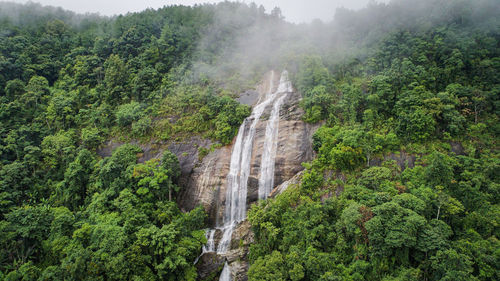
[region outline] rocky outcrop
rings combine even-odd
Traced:
[[[225,262],[227,262],[232,266],[230,267],[232,280],[245,281],[247,280],[247,273],[249,266],[247,254],[248,255],[250,245],[254,242],[254,235],[251,230],[251,226],[249,222],[245,220],[239,224],[233,232],[231,250],[221,256],[213,252],[204,253],[200,258],[196,266],[198,270],[198,276],[199,280],[212,280],[211,277],[216,276],[221,272]],[[220,239],[222,232],[217,231],[216,240]]]
[[[274,188],[269,197],[273,198],[282,193],[291,186],[300,184],[301,179],[303,175],[303,171],[300,171],[300,172],[293,176],[293,177]]]
[[[204,139],[198,136],[195,136],[188,139],[180,141],[159,141],[155,142],[141,143],[135,140],[128,142],[124,142],[111,139],[101,147],[97,152],[101,157],[106,157],[111,156],[113,150],[126,143],[134,144],[140,147],[143,151],[139,157],[138,162],[142,163],[154,158],[161,158],[164,151],[168,149],[178,157],[181,170],[181,175],[179,185],[187,187],[191,173],[198,161],[198,152],[199,147],[210,148],[212,141],[207,139]]]
[[[318,127],[301,121],[304,112],[299,106],[300,96],[297,92],[287,93],[280,110],[279,115],[278,133],[274,166],[273,196],[284,191],[288,185],[298,183],[303,166],[300,164],[311,160],[313,156],[312,145],[312,135]],[[221,226],[225,207],[227,180],[231,161],[232,145],[213,150],[199,163],[195,166],[181,195],[179,201],[180,207],[187,211],[201,204],[208,213],[211,227]],[[229,263],[233,280],[246,280],[246,273],[248,269],[248,247],[253,241],[253,235],[250,225],[247,221],[242,221],[233,231],[229,250],[222,255],[207,253],[202,256],[197,265],[201,280],[213,275],[215,271],[220,272],[225,262]],[[266,129],[273,105],[269,103],[257,123],[255,129],[255,135],[253,139],[247,190],[247,209],[258,200],[258,193],[263,153],[266,137]],[[273,75],[268,74],[262,83],[253,91],[248,91],[240,96],[240,102],[257,104],[266,99],[270,93],[277,90],[279,75],[275,75],[274,81],[271,81]],[[218,245],[223,233],[222,229],[216,229],[214,236],[215,244]]]
[[[296,92],[287,96],[280,111],[279,129],[277,149],[275,164],[274,188],[303,170],[301,163],[310,161],[313,156],[311,140],[313,134],[317,127],[306,123],[301,120],[304,111],[299,107],[300,95]],[[214,227],[217,223],[217,219],[222,217],[226,188],[226,179],[229,169],[232,145],[217,149],[209,154],[194,168],[181,196],[179,202],[180,206],[185,210],[189,210],[201,204],[209,214],[210,222]],[[251,204],[258,200],[258,184],[267,122],[271,109],[271,105],[265,110],[257,124],[253,145],[248,188],[247,204]],[[270,82],[270,75],[268,74],[262,83],[253,91],[245,92],[245,101],[252,100],[256,102],[267,93],[271,84],[276,88],[278,84],[279,75],[275,75],[274,83]],[[248,97],[252,94],[259,97]]]
[[[217,220],[221,215],[217,212],[222,212],[222,209],[218,207],[224,199],[223,191],[220,187],[226,185],[226,176],[229,170],[230,159],[231,155],[231,146],[227,146],[216,149],[203,158],[203,160],[194,167],[179,197],[179,204],[182,209],[188,211],[200,205],[203,205],[209,216],[209,222],[212,226],[216,226]]]

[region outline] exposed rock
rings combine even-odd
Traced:
[[[247,254],[248,255],[249,246],[254,242],[254,235],[251,230],[251,226],[249,222],[245,220],[238,225],[233,232],[231,250],[222,255],[219,255],[214,252],[205,253],[201,256],[196,265],[198,271],[199,279],[203,280],[207,279],[215,274],[219,274],[226,260],[230,266],[233,279],[233,281],[246,281],[247,279],[246,273],[249,266]],[[216,245],[221,238],[223,232],[217,229],[215,237]]]
[[[249,266],[248,261],[236,261],[230,264],[232,271],[233,280],[236,281],[247,281],[248,279],[247,273],[248,271]]]
[[[294,92],[287,95],[280,110],[277,145],[274,172],[273,196],[282,192],[290,184],[298,184],[303,168],[302,163],[311,160],[313,156],[312,143],[312,135],[320,125],[311,125],[302,121],[303,111],[299,106],[300,94]],[[201,163],[195,166],[184,189],[179,198],[179,204],[186,212],[201,204],[208,213],[212,227],[223,225],[222,219],[224,210],[227,185],[226,182],[231,160],[232,144],[215,150],[205,156]],[[229,263],[234,280],[247,280],[246,274],[249,265],[247,256],[249,245],[253,242],[254,238],[249,222],[245,221],[237,226],[232,235],[230,249],[222,256],[222,260],[206,257],[202,257],[200,264],[200,277],[211,275],[207,272],[218,270],[225,261]],[[267,124],[272,108],[271,102],[261,116],[256,126],[252,148],[247,193],[247,209],[258,200],[258,190],[261,164]],[[271,83],[271,76],[269,73],[262,83],[253,91],[249,91],[240,96],[240,102],[248,104],[254,104],[263,99],[273,84],[272,92],[277,90],[279,75],[275,75],[273,83]],[[222,231],[218,230],[215,234],[216,246],[221,238]],[[206,263],[215,262],[216,265]]]
[[[312,135],[319,125],[307,124],[301,120],[304,112],[298,105],[301,97],[297,92],[288,94],[280,111],[279,132],[275,165],[274,188],[303,170],[301,163],[309,161],[313,158],[312,143]],[[229,170],[232,145],[217,149],[205,157],[202,162],[194,168],[185,188],[180,197],[179,203],[183,209],[190,210],[200,204],[204,206],[210,217],[210,221],[213,226],[217,225],[217,218],[222,218],[226,191],[226,177]],[[265,110],[257,125],[253,144],[248,185],[247,204],[251,204],[258,200],[258,186],[263,148],[265,139],[267,120],[271,110],[272,103]],[[277,89],[279,75],[275,75],[273,84],[270,80],[271,75],[267,74],[265,80],[256,87],[256,91],[249,91],[244,95],[254,95],[253,100],[256,101],[262,98],[269,90],[270,85],[274,84],[273,91]]]
[[[212,140],[204,139],[200,137],[193,137],[188,140],[179,142],[172,142],[168,144],[168,149],[178,157],[181,169],[181,173],[184,175],[189,175],[194,167],[198,161],[198,151],[199,147],[203,147],[208,149],[212,144]],[[163,151],[158,155],[156,157],[160,156]]]
[[[217,223],[216,219],[222,216],[222,211],[218,207],[224,199],[225,195],[220,193],[226,190],[218,187],[226,185],[226,176],[229,170],[230,159],[231,155],[231,146],[226,146],[219,149],[216,149],[203,158],[203,161],[193,169],[188,179],[186,186],[182,190],[178,202],[182,209],[187,210],[191,210],[199,205],[203,206],[209,215],[210,223],[213,227]]]
[[[450,142],[451,147],[451,151],[457,155],[466,155],[465,149],[464,149],[463,145],[459,142]]]
[[[416,155],[410,154],[404,151],[402,151],[395,153],[391,153],[389,154],[384,156],[383,159],[377,157],[370,160],[369,165],[370,167],[383,165],[382,164],[382,162],[385,161],[390,160],[394,160],[400,169],[402,171],[403,171],[407,168],[413,168],[415,165],[416,157],[417,159]]]
[[[249,247],[254,241],[254,235],[251,229],[251,224],[246,220],[240,223],[233,233],[231,246],[232,250],[228,251],[225,255],[226,259],[231,267],[233,279],[235,281],[247,281],[247,273],[249,266],[248,257]]]
[[[250,106],[255,104],[256,103],[259,96],[259,94],[257,91],[253,90],[250,90],[243,92],[236,100],[242,104],[250,105]]]
[[[300,183],[303,173],[303,171],[301,171],[294,176],[288,180],[284,182],[275,188],[273,190],[270,195],[271,198],[273,198],[282,193],[290,186],[292,185],[296,185]]]
[[[401,171],[403,171],[407,168],[412,168],[415,166],[416,156],[402,151],[398,153],[392,153],[385,157],[385,160],[395,160],[398,166],[400,167]]]
[[[138,162],[142,163],[154,158],[160,158],[165,150],[168,149],[178,157],[181,169],[180,186],[187,186],[188,180],[191,173],[198,161],[198,148],[201,147],[209,148],[212,144],[212,140],[204,139],[198,136],[194,136],[189,139],[181,141],[167,141],[157,142],[141,143],[135,140],[127,142],[139,146],[143,151],[138,160]],[[110,140],[96,152],[102,157],[106,157],[111,156],[113,150],[126,143],[114,140]]]
[[[196,264],[196,266],[198,273],[198,280],[219,280],[214,278],[219,274],[223,267],[225,262],[225,257],[220,256],[213,252],[209,253],[204,253],[200,258]]]

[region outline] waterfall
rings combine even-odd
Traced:
[[[214,235],[216,230],[221,230],[223,234],[217,248],[217,254],[225,254],[230,248],[230,244],[233,231],[237,224],[246,218],[246,212],[247,190],[251,159],[256,127],[265,109],[272,103],[271,115],[267,123],[265,140],[261,166],[261,175],[259,181],[259,198],[268,196],[273,186],[274,170],[274,163],[276,155],[279,121],[279,112],[287,93],[292,92],[291,82],[289,80],[287,71],[283,71],[277,91],[273,93],[274,70],[272,71],[269,88],[263,98],[259,99],[250,116],[246,118],[240,127],[234,144],[231,156],[229,172],[227,176],[227,184],[223,222],[223,227],[219,226],[215,229],[207,232],[207,245],[202,249],[205,251],[215,251]],[[219,281],[227,281],[231,280],[230,265],[226,262],[220,277]]]
[[[291,82],[289,80],[287,71],[282,72],[279,85],[277,91],[273,92],[274,71],[272,71],[270,77],[270,83],[265,95],[264,94],[254,107],[250,116],[246,118],[240,127],[234,143],[231,155],[229,172],[227,176],[227,183],[224,214],[221,226],[217,221],[217,228],[206,231],[207,243],[203,248],[203,252],[217,252],[217,254],[225,254],[230,248],[231,239],[234,229],[238,223],[246,219],[247,191],[251,160],[256,128],[265,109],[271,105],[271,113],[266,128],[266,136],[261,166],[261,174],[259,180],[259,198],[266,198],[273,186],[274,168],[278,136],[279,118],[279,112],[287,93],[292,92]],[[220,280],[230,280],[230,266],[226,263]],[[222,231],[222,236],[216,248],[214,237],[217,231]]]
[[[215,244],[214,237],[216,230],[217,229],[210,229],[212,230],[207,230],[206,235],[207,240],[207,244],[204,246],[203,247],[203,253],[210,252],[214,252],[215,250]]]
[[[271,82],[268,91],[263,100],[258,103],[254,108],[250,116],[245,119],[239,130],[232,152],[229,173],[227,177],[227,184],[224,219],[224,226],[222,227],[223,235],[220,241],[217,249],[217,253],[221,254],[225,253],[229,249],[232,235],[235,225],[246,218],[246,205],[248,177],[249,178],[251,157],[256,128],[261,116],[268,105],[275,100],[276,95],[272,95],[274,71],[271,74]],[[248,130],[244,130],[249,126]]]
[[[227,262],[226,262],[223,269],[219,279],[219,281],[231,281],[231,274],[230,267]]]
[[[271,71],[270,81],[269,86],[269,88],[265,96],[265,99],[267,99],[271,96],[273,92],[271,91],[273,91],[274,83],[274,78],[275,76],[274,71]]]
[[[226,194],[223,232],[222,238],[218,245],[217,252],[221,254],[226,252],[229,249],[232,233],[236,224],[244,220],[246,216],[246,208],[247,186],[250,169],[250,164],[254,138],[257,124],[265,108],[273,100],[273,96],[256,105],[252,112],[251,116],[246,119],[240,127],[234,147],[231,155],[230,170],[227,179],[227,187]],[[245,135],[245,129],[250,122],[249,128]]]
[[[268,197],[274,185],[274,173],[276,152],[277,148],[280,110],[286,96],[286,94],[292,91],[291,83],[288,78],[288,73],[284,71],[280,79],[280,83],[278,89],[274,95],[276,96],[282,94],[274,103],[270,117],[267,123],[261,163],[261,171],[259,181],[258,197],[262,200]]]

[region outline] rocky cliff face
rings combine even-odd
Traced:
[[[306,123],[301,120],[304,111],[298,106],[301,94],[294,93],[287,96],[280,111],[279,132],[275,164],[274,187],[291,178],[303,169],[300,163],[312,160],[312,135],[317,127]],[[218,218],[222,217],[222,207],[225,200],[226,188],[226,178],[229,170],[232,146],[228,145],[210,153],[193,169],[186,186],[184,188],[179,200],[180,207],[188,211],[201,204],[209,214],[211,223],[215,226]],[[267,120],[271,110],[271,106],[265,110],[257,124],[253,145],[248,188],[247,205],[256,202],[258,198],[258,184],[263,148],[265,139]],[[270,82],[271,75],[268,74],[255,91],[246,92],[245,96],[251,93],[259,97],[246,97],[246,100],[257,100],[265,95],[272,83],[277,88],[279,78],[276,74],[274,83]]]
[[[274,191],[273,195],[282,192],[291,181],[298,182],[299,174],[303,169],[301,163],[311,160],[313,156],[312,147],[312,135],[317,127],[306,123],[301,120],[303,113],[299,106],[301,96],[297,92],[287,93],[279,112],[279,118],[278,133],[274,166],[274,180],[272,188],[280,189]],[[224,213],[226,190],[228,185],[227,178],[229,171],[233,146],[229,145],[213,151],[194,167],[187,183],[179,197],[179,205],[186,211],[190,210],[199,205],[203,206],[209,215],[211,227],[221,226]],[[212,252],[204,254],[197,265],[199,270],[199,275],[202,280],[221,270],[227,260],[230,265],[231,274],[234,280],[246,280],[246,272],[248,268],[247,255],[249,246],[253,241],[253,235],[248,221],[243,221],[237,225],[232,235],[229,250],[222,255],[218,255]],[[247,190],[247,209],[258,200],[259,180],[261,176],[261,168],[266,136],[266,129],[273,107],[272,103],[266,107],[255,128],[255,135],[253,139]],[[279,75],[272,75],[268,73],[261,84],[253,91],[245,92],[239,102],[258,104],[270,93],[276,91],[279,83]],[[217,245],[223,234],[222,230],[216,229],[214,236]]]
[[[161,141],[149,143],[141,143],[137,141],[128,142],[139,146],[144,152],[138,157],[138,162],[142,163],[154,158],[161,158],[164,151],[168,149],[178,157],[181,170],[180,185],[183,186],[187,186],[193,169],[198,162],[198,151],[199,147],[203,147],[207,149],[212,145],[212,141],[195,136],[188,139],[180,141]],[[113,150],[126,143],[111,139],[96,152],[102,157],[107,157],[111,156]]]
[[[193,210],[197,206],[202,205],[209,215],[209,222],[212,228],[219,226],[223,223],[225,201],[227,185],[227,176],[229,172],[233,144],[213,150],[200,161],[198,157],[198,147],[210,148],[212,142],[198,137],[194,137],[180,142],[165,142],[145,144],[135,143],[141,147],[144,152],[138,161],[142,162],[154,158],[159,158],[165,149],[168,149],[179,157],[182,173],[180,183],[182,187],[181,192],[178,197],[178,205],[185,211]],[[303,169],[301,163],[311,160],[313,156],[312,145],[312,135],[318,126],[308,124],[302,121],[303,112],[299,105],[301,97],[299,93],[293,92],[287,94],[279,111],[279,120],[274,171],[273,191],[270,196],[274,196],[285,190],[288,185],[298,183]],[[203,254],[197,264],[200,279],[214,279],[227,261],[230,265],[231,274],[234,280],[246,280],[246,273],[248,269],[248,247],[253,241],[253,235],[250,225],[246,220],[236,226],[232,235],[229,250],[221,256],[213,252]],[[253,139],[248,180],[247,199],[247,211],[258,199],[259,182],[268,121],[271,115],[273,105],[271,102],[264,110],[255,128],[255,135]],[[264,78],[262,83],[253,90],[243,93],[238,100],[242,103],[253,105],[260,103],[271,92],[277,91],[280,76],[268,73]],[[123,144],[115,141],[111,141],[98,151],[101,156],[110,156],[113,149]],[[214,234],[214,239],[218,244],[223,234],[219,228]]]

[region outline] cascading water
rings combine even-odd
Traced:
[[[226,262],[224,266],[220,276],[219,281],[231,281],[231,275],[230,268],[227,262]]]
[[[280,95],[278,99],[274,103],[271,114],[266,127],[265,141],[264,143],[261,164],[261,172],[259,180],[259,186],[258,193],[259,199],[266,199],[269,195],[274,185],[274,174],[275,162],[278,138],[279,120],[279,116],[280,110],[287,93],[292,92],[292,87],[288,77],[288,73],[284,71],[280,79],[280,83],[278,89],[274,95]]]
[[[216,251],[219,254],[225,254],[229,249],[233,231],[237,224],[246,218],[246,212],[247,190],[251,159],[256,127],[265,109],[272,103],[271,114],[266,127],[266,136],[261,167],[261,175],[259,181],[259,198],[263,198],[267,197],[273,187],[274,169],[274,163],[276,155],[277,142],[279,122],[279,112],[287,93],[292,92],[291,82],[288,80],[288,71],[283,71],[277,91],[273,93],[273,88],[274,72],[271,72],[271,76],[269,88],[265,96],[259,100],[249,117],[245,119],[238,132],[232,151],[229,172],[227,176],[227,184],[223,225],[207,232],[207,245],[203,248],[203,252],[215,252],[215,247],[214,236],[217,229],[223,232],[222,237],[219,242]],[[231,280],[230,271],[230,265],[226,262],[219,281],[224,281]]]
[[[246,216],[246,209],[247,187],[250,168],[251,156],[256,128],[261,116],[268,105],[275,100],[276,96],[272,94],[273,85],[272,78],[269,89],[264,99],[254,107],[250,117],[247,118],[240,127],[231,156],[230,169],[227,179],[227,184],[224,219],[223,234],[217,249],[217,253],[222,254],[226,252],[229,248],[233,231],[236,224],[244,220]],[[248,123],[251,123],[248,132],[244,133]],[[272,71],[271,78],[274,76]]]
[[[217,229],[212,229],[207,231],[207,243],[203,248],[203,253],[210,252],[214,252],[215,250],[215,242],[214,237],[216,230]]]
[[[246,215],[247,184],[249,175],[251,155],[256,126],[265,108],[274,99],[268,98],[256,106],[252,112],[251,116],[246,119],[240,127],[231,157],[230,170],[227,179],[228,184],[226,194],[223,234],[217,249],[218,254],[223,254],[229,249],[232,233],[236,224],[244,220]],[[248,123],[251,123],[247,133],[245,135],[245,129]]]

